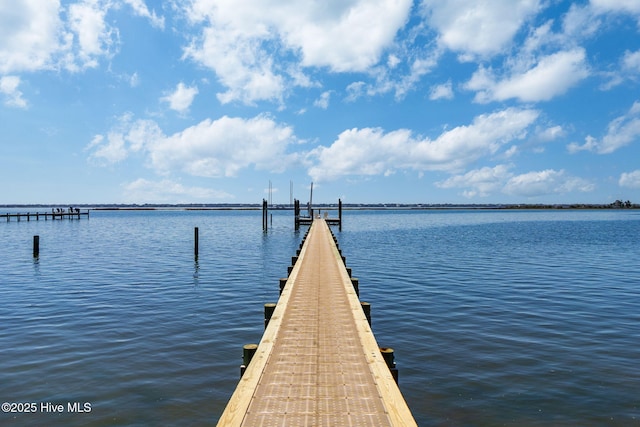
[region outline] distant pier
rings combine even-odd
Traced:
[[[7,223],[13,220],[20,222],[21,221],[58,220],[69,219],[67,220],[80,219],[83,217],[89,218],[90,212],[89,210],[72,209],[63,210],[59,209],[48,212],[42,212],[10,213],[6,213],[0,214],[0,221],[5,218]]]

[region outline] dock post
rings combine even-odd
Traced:
[[[198,227],[195,227],[194,230],[194,255],[197,260],[199,253],[199,231]]]
[[[240,368],[240,376],[242,377],[246,369],[254,355],[259,345],[255,344],[247,344],[243,346],[243,363]]]
[[[264,305],[264,319],[265,329],[266,329],[276,307],[276,303],[267,303],[265,304]]]
[[[397,385],[398,381],[398,370],[396,367],[394,356],[394,352],[393,348],[384,347],[380,349],[381,353],[394,379]]]
[[[366,318],[370,326],[371,326],[371,306],[369,302],[361,302],[361,305],[364,312]]]
[[[358,297],[359,297],[359,279],[357,278],[351,278],[351,281],[355,292]]]
[[[338,209],[339,227],[339,231],[342,231],[342,203],[341,199],[339,199],[338,204]]]
[[[35,235],[34,237],[33,235],[33,256],[34,258],[38,258],[39,256],[39,235]]]
[[[266,199],[263,199],[262,210],[263,231],[267,231],[268,229],[268,204]]]
[[[279,292],[281,295],[285,287],[288,280],[288,278],[280,278],[279,281]]]

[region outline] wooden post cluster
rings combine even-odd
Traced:
[[[309,216],[301,216],[301,211],[300,200],[294,199],[293,207],[294,213],[294,228],[297,232],[301,225],[310,225],[313,221],[315,214],[316,210],[309,207]],[[338,201],[338,218],[332,217],[334,218],[328,217],[328,212],[325,212],[325,218],[329,225],[338,225],[340,231],[342,231],[342,202],[340,198]],[[322,213],[320,209],[319,209],[317,211],[319,216]]]

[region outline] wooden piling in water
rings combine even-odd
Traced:
[[[40,243],[39,239],[39,235],[35,235],[34,237],[33,235],[33,257],[35,258],[39,257]]]
[[[268,229],[268,203],[266,199],[263,199],[262,210],[262,219],[263,231],[267,231]]]
[[[264,321],[265,329],[266,329],[275,309],[277,304],[275,303],[268,303],[264,304]]]
[[[396,383],[398,383],[398,370],[396,367],[393,348],[383,347],[380,350],[384,360],[388,367]]]
[[[246,369],[251,361],[257,350],[258,346],[257,344],[247,344],[243,346],[243,363],[240,367],[240,377],[242,378]]]
[[[371,326],[371,306],[369,302],[361,302],[361,305],[364,312],[366,318],[370,326]]]
[[[196,227],[194,229],[194,256],[197,260],[199,253],[199,229],[200,228]]]

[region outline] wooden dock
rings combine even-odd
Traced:
[[[53,212],[46,212],[8,213],[0,214],[0,220],[5,218],[8,223],[13,219],[19,221],[24,220],[29,221],[34,220],[38,221],[42,219],[46,220],[79,219],[82,217],[89,217],[89,210],[82,211],[78,210],[72,211],[68,210]]]
[[[314,219],[257,349],[219,421],[217,426],[417,426],[377,343],[335,240],[325,220]]]

